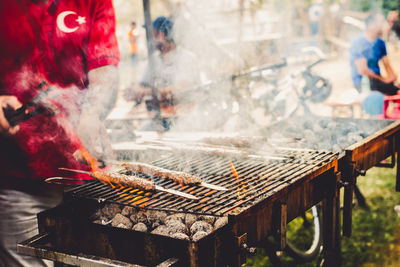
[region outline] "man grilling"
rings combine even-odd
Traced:
[[[361,91],[361,84],[362,76],[365,76],[369,78],[371,90],[375,90],[387,95],[396,95],[399,89],[396,83],[397,77],[392,68],[388,57],[385,43],[381,38],[383,32],[383,28],[385,20],[384,15],[378,12],[374,12],[365,19],[366,29],[365,34],[359,37],[352,42],[350,49],[350,59],[352,79],[355,87],[358,91]],[[381,71],[379,66],[379,62],[382,62],[386,71],[386,77],[381,75]]]
[[[187,89],[192,88],[198,83],[198,75],[197,64],[195,55],[182,47],[176,44],[174,38],[174,22],[168,18],[162,16],[155,19],[152,23],[154,47],[158,50],[152,56],[153,64],[152,69],[149,63],[145,71],[139,86],[134,85],[127,89],[124,95],[126,100],[133,100],[139,102],[143,99],[151,97],[152,92],[151,87],[155,86],[158,90],[161,106],[164,107],[172,105],[176,105],[179,101],[183,99]],[[164,126],[168,129],[168,122],[164,122]]]
[[[117,67],[119,60],[119,54],[115,32],[115,18],[112,0],[1,0],[0,5],[0,33],[2,37],[0,43],[0,266],[45,266],[45,262],[39,259],[20,255],[15,251],[17,243],[31,237],[37,233],[36,213],[56,205],[61,199],[61,189],[44,184],[43,178],[70,175],[60,171],[59,167],[80,168],[89,168],[76,160],[74,156],[81,145],[75,137],[78,132],[84,146],[99,156],[104,152],[106,145],[99,143],[103,137],[99,133],[105,131],[99,120],[104,119],[116,96],[117,82]],[[44,114],[36,116],[13,127],[5,116],[3,109],[14,110],[25,104],[45,88],[37,88],[43,80],[57,90],[58,97],[52,102],[59,113],[51,117]],[[91,133],[86,136],[82,133]]]

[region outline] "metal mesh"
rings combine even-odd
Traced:
[[[145,192],[128,187],[117,186],[113,188],[96,180],[91,181],[85,184],[73,187],[65,192],[67,197],[95,199],[149,209],[154,209],[179,212],[185,212],[218,216],[237,213],[249,207],[258,199],[267,197],[276,192],[276,189],[289,184],[298,179],[302,179],[319,171],[334,161],[337,155],[331,152],[304,150],[282,150],[275,153],[283,158],[279,160],[256,156],[229,157],[224,155],[205,153],[160,153],[160,158],[150,163],[163,168],[191,173],[197,175],[205,182],[225,187],[230,191],[217,191],[199,186],[182,186],[171,181],[151,176],[138,175],[146,179],[150,179],[160,186],[177,190],[197,196],[200,200],[192,201],[161,192]],[[231,161],[238,174],[239,179],[231,172]]]

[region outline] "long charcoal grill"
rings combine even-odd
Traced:
[[[204,181],[229,188],[229,192],[218,192],[205,188],[193,186],[182,186],[172,182],[153,177],[146,177],[165,187],[183,191],[199,197],[199,201],[192,201],[158,192],[142,192],[130,188],[118,187],[114,188],[96,181],[73,187],[65,192],[65,203],[53,209],[38,214],[40,235],[44,238],[18,245],[19,249],[23,253],[65,262],[71,262],[71,256],[76,260],[77,255],[86,255],[85,258],[102,257],[111,260],[153,266],[170,258],[177,258],[177,266],[239,266],[245,259],[244,247],[251,245],[262,246],[267,236],[274,234],[279,238],[281,247],[285,246],[286,224],[320,201],[324,202],[324,250],[326,262],[336,265],[338,259],[337,202],[336,189],[339,177],[337,173],[337,155],[331,152],[304,150],[283,150],[274,152],[277,157],[250,156],[242,157],[193,152],[189,153],[159,153],[161,158],[151,163],[164,168],[184,171],[199,175]],[[89,219],[90,214],[106,203],[115,203],[148,209],[167,210],[171,212],[185,212],[218,216],[228,216],[228,224],[197,242],[181,240],[158,235],[91,223]],[[240,177],[238,181],[232,173],[230,166],[231,160]],[[55,258],[54,251],[63,255]],[[43,246],[44,241],[53,246]]]

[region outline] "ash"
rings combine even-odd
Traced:
[[[94,223],[106,225],[111,224],[112,227],[116,227],[155,234],[172,237],[172,238],[196,242],[213,232],[215,230],[225,226],[228,222],[228,217],[219,217],[209,216],[178,213],[168,213],[161,211],[146,210],[146,211],[127,206],[122,206],[115,204],[107,204],[101,209],[97,210],[95,214],[93,214],[92,219]]]

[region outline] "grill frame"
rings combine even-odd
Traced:
[[[340,177],[337,173],[337,156],[331,153],[332,157],[327,161],[313,167],[289,183],[282,184],[273,191],[268,192],[249,207],[228,216],[228,224],[196,242],[179,240],[169,237],[100,225],[90,222],[87,209],[94,211],[105,203],[94,199],[65,199],[65,203],[55,208],[38,214],[39,230],[40,234],[48,233],[56,249],[73,254],[82,253],[132,263],[152,266],[169,258],[174,257],[179,258],[178,266],[238,266],[245,261],[246,255],[241,248],[243,243],[261,246],[266,238],[270,235],[275,235],[283,248],[286,242],[286,224],[294,218],[301,215],[305,210],[322,201],[324,208],[324,252],[326,261],[336,263],[339,255],[336,218],[337,210],[337,185]],[[140,247],[147,250],[140,250],[130,259],[135,249],[131,249],[129,254],[122,248]],[[176,248],[180,249],[169,250],[164,248]]]

